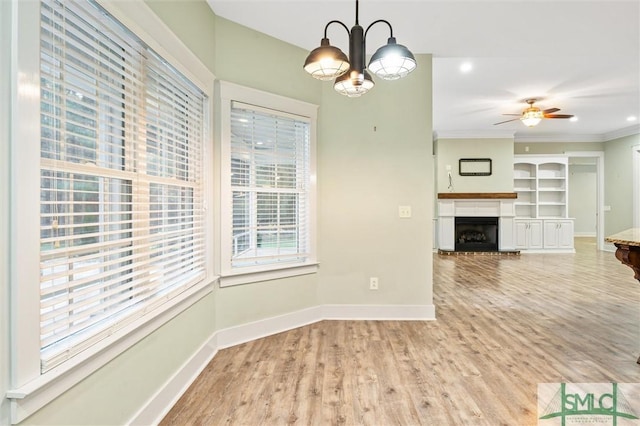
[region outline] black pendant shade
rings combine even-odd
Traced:
[[[323,38],[321,42],[321,46],[313,50],[308,56],[304,65],[304,69],[315,78],[325,81],[333,79],[345,73],[349,68],[349,61],[346,55],[339,49],[329,44],[329,39]]]
[[[326,81],[335,79],[334,89],[340,93],[349,97],[358,97],[372,89],[375,84],[368,71],[385,80],[394,80],[405,77],[416,68],[416,59],[409,49],[402,45],[396,43],[391,24],[385,20],[378,20],[369,25],[365,31],[358,23],[358,12],[359,2],[356,0],[356,16],[355,25],[349,30],[347,26],[340,21],[334,20],[326,24],[320,47],[311,51],[305,61],[304,69],[315,78]],[[384,23],[388,26],[391,33],[386,45],[379,48],[371,58],[368,68],[365,64],[365,43],[367,31],[377,23]],[[330,45],[327,35],[328,26],[335,23],[341,25],[349,35],[349,57],[338,48]]]

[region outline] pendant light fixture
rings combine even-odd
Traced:
[[[412,53],[404,46],[396,43],[391,24],[383,19],[377,20],[370,24],[365,31],[363,27],[359,25],[359,2],[356,0],[356,7],[355,24],[350,30],[342,21],[333,20],[326,24],[320,46],[309,53],[303,69],[315,78],[326,81],[335,79],[334,88],[337,92],[350,97],[358,97],[372,89],[375,84],[368,71],[385,80],[395,80],[406,76],[416,68],[416,62]],[[377,23],[384,23],[389,27],[390,33],[387,44],[379,48],[371,58],[368,68],[365,64],[366,48],[365,44],[367,32]],[[349,35],[349,58],[339,49],[331,45],[327,36],[327,31],[330,25],[335,23],[341,25]]]

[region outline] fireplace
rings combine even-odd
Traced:
[[[456,231],[456,218],[470,218],[475,219],[492,218],[496,231],[488,233],[493,238],[497,233],[497,244],[492,247],[487,253],[506,253],[517,252],[515,244],[515,209],[516,193],[438,193],[437,245],[439,253],[453,253],[457,250],[463,250],[455,244],[457,240]]]
[[[464,252],[489,252],[498,251],[498,217],[455,217],[455,251]]]

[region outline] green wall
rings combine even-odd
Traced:
[[[219,79],[320,105],[318,129],[318,236],[320,273],[217,289],[26,420],[24,424],[76,425],[103,424],[122,424],[131,418],[204,342],[216,331],[322,304],[369,304],[428,305],[432,304],[431,257],[432,183],[433,167],[431,155],[431,56],[418,56],[419,68],[406,79],[396,82],[379,82],[371,93],[360,99],[347,99],[334,92],[328,84],[310,78],[302,70],[302,64],[308,52],[213,15],[204,0],[146,0],[148,4]],[[398,219],[398,205],[412,205],[412,219]],[[374,293],[368,290],[368,276],[380,277],[380,290]],[[0,362],[7,347],[7,333],[3,331],[0,343]],[[0,275],[0,291],[7,289]],[[261,64],[261,73],[255,72],[255,63]]]
[[[513,192],[513,177],[514,145],[513,138],[490,138],[476,139],[472,138],[460,139],[448,138],[450,139],[437,139],[437,192]],[[490,158],[492,162],[492,174],[488,176],[459,176],[459,162],[460,158]],[[449,184],[446,167],[451,165],[451,175],[453,186],[453,191],[448,188]]]
[[[322,93],[320,84],[303,71],[302,66],[309,52],[302,49],[222,18],[216,17],[216,41],[215,74],[217,79],[233,82],[245,86],[296,99],[319,105],[322,101]]]
[[[320,279],[321,303],[329,304],[432,304],[432,298],[432,208],[433,186],[431,103],[431,56],[418,55],[418,69],[402,80],[390,82],[377,80],[375,87],[361,98],[347,98],[336,93],[330,83],[323,83],[324,95],[320,113],[319,175]],[[412,219],[399,219],[398,205],[412,206]],[[379,291],[369,291],[369,277],[379,277]]]
[[[143,0],[153,11],[182,41],[200,60],[209,70],[215,71],[216,34],[217,20],[205,0]]]
[[[633,223],[633,187],[632,183],[633,175],[633,146],[640,150],[640,133],[608,141],[604,144],[605,160],[605,205],[610,206],[611,210],[605,212],[605,235],[610,235],[632,227]]]

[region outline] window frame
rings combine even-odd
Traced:
[[[219,108],[221,120],[219,128],[220,132],[221,185],[220,218],[221,225],[220,236],[220,285],[222,287],[315,273],[318,269],[316,242],[316,196],[316,142],[318,105],[246,87],[221,80],[219,86],[220,104]],[[309,203],[308,229],[309,255],[306,261],[300,262],[265,264],[251,267],[233,268],[231,264],[232,248],[232,223],[233,217],[231,175],[231,111],[233,101],[244,104],[253,105],[259,108],[282,112],[284,116],[299,116],[309,120],[309,187],[307,191]]]
[[[32,206],[40,206],[40,122],[31,118],[40,116],[40,1],[34,2],[12,2],[10,7],[14,24],[11,30],[12,50],[14,54],[11,69],[11,112],[10,204],[7,208],[11,224],[9,269],[10,273],[11,388],[6,395],[12,401],[12,422],[20,422],[157,329],[212,291],[216,278],[212,262],[205,263],[205,279],[149,315],[132,322],[111,336],[45,373],[40,373],[40,209]],[[123,2],[108,0],[95,0],[98,4],[198,87],[207,97],[204,114],[203,159],[204,222],[205,230],[205,259],[213,259],[214,217],[212,208],[214,172],[213,155],[213,125],[214,75],[165,25],[142,0]],[[20,256],[21,253],[34,253],[32,257]]]

